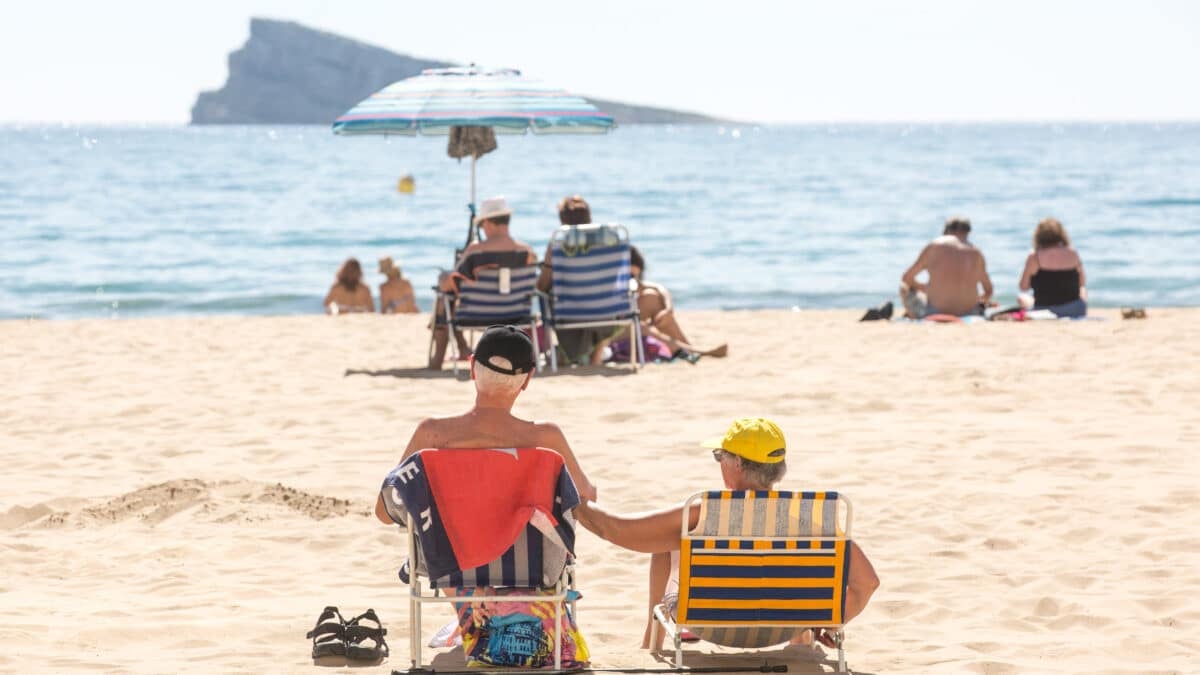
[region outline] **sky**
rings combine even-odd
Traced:
[[[186,123],[198,91],[219,88],[227,77],[226,57],[248,39],[250,16],[290,20],[411,55],[495,67],[513,67],[584,96],[697,111],[731,119],[762,122],[879,121],[1200,120],[1200,3],[1189,0],[1008,0],[804,1],[612,0],[602,3],[552,1],[508,2],[465,0],[443,3],[390,0],[213,0],[201,3],[155,0],[43,0],[8,10],[0,28],[0,122]]]

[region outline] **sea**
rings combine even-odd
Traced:
[[[624,224],[647,260],[646,277],[670,288],[680,309],[867,308],[894,297],[900,276],[949,215],[964,214],[973,222],[972,241],[983,250],[1000,302],[1013,301],[1035,224],[1046,215],[1061,219],[1084,262],[1092,306],[1200,306],[1200,123],[1025,124],[628,125],[601,136],[500,136],[498,149],[477,161],[477,200],[503,194],[513,208],[512,233],[542,251],[557,224],[556,204],[565,195],[580,194],[591,203],[594,221]],[[218,127],[8,125],[0,128],[0,318],[125,318],[167,316],[312,314],[322,312],[321,302],[343,260],[357,257],[375,286],[378,257],[391,256],[413,282],[422,309],[429,310],[438,269],[449,267],[467,235],[471,163],[448,158],[445,137],[335,137],[328,126],[260,126]],[[397,190],[402,176],[413,177],[413,193]]]

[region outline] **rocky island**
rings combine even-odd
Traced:
[[[458,65],[448,62],[419,59],[290,22],[253,17],[250,27],[250,38],[242,47],[229,55],[229,76],[222,89],[200,93],[190,115],[192,124],[330,124],[338,116],[366,97],[388,84],[418,74],[422,69]],[[704,115],[589,98],[590,102],[614,117],[618,124],[645,123],[712,123],[722,121]]]

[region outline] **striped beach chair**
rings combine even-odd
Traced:
[[[481,328],[499,324],[513,325],[527,329],[534,343],[535,358],[541,351],[538,327],[542,324],[541,299],[534,287],[541,268],[536,265],[525,265],[514,267],[489,265],[475,269],[473,279],[463,279],[457,293],[452,294],[439,291],[436,301],[441,303],[451,337],[450,341],[456,375],[459,361],[457,341],[452,338],[457,330]],[[431,334],[430,349],[431,356],[434,344]]]
[[[559,453],[543,448],[512,448],[504,449],[425,449],[413,454],[386,476],[380,491],[389,516],[407,532],[408,560],[400,571],[401,579],[410,584],[410,649],[414,669],[422,666],[422,607],[428,602],[462,603],[461,591],[468,588],[473,602],[539,602],[553,605],[555,632],[555,668],[562,668],[561,610],[565,601],[570,601],[573,615],[574,559],[575,532],[572,511],[579,502],[578,493]],[[529,589],[529,594],[487,595],[486,589]]]
[[[551,326],[556,329],[574,329],[610,326],[616,327],[627,326],[632,346],[630,359],[636,371],[644,362],[637,300],[630,283],[630,245],[627,229],[620,225],[588,224],[584,225],[563,225],[552,235],[550,261],[552,271],[551,304]],[[557,352],[553,349],[552,370],[557,371]]]
[[[851,506],[845,496],[834,492],[727,491],[699,492],[688,499],[684,511],[680,556],[678,601],[673,618],[667,605],[656,606],[652,642],[656,642],[660,623],[674,638],[676,668],[683,664],[681,632],[685,627],[706,641],[730,647],[756,649],[785,643],[805,628],[831,628],[838,652],[838,672],[846,672],[843,638],[843,617],[848,565]],[[695,531],[688,532],[688,514],[698,502],[701,516]]]

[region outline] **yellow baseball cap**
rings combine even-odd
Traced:
[[[780,427],[768,419],[760,418],[741,418],[734,421],[722,437],[711,438],[702,443],[702,447],[721,449],[756,463],[773,464],[784,460],[786,452],[786,442]]]

